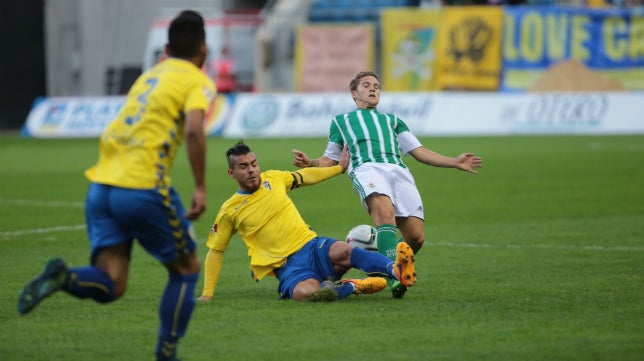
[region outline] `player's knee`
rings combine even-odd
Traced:
[[[354,248],[346,242],[337,241],[332,244],[329,250],[329,258],[331,262],[335,265],[342,265],[346,266],[351,264],[351,254]]]
[[[311,293],[303,290],[299,289],[296,287],[293,292],[292,299],[292,300],[297,301],[305,301]]]
[[[295,287],[293,291],[292,300],[297,301],[306,301],[309,296],[313,293],[313,290],[309,288],[311,287],[305,286],[299,286],[299,285]]]
[[[169,272],[178,274],[182,275],[199,274],[201,269],[201,265],[196,255],[196,252],[192,252],[191,254],[185,255],[181,257],[177,260],[166,264],[165,265]]]
[[[189,257],[188,261],[186,262],[185,267],[182,267],[183,272],[180,273],[185,274],[199,274],[201,269],[201,265],[195,254],[195,256],[193,257]]]
[[[294,287],[293,292],[291,299],[295,301],[307,301],[308,297],[320,288],[319,281],[312,279],[308,279],[300,282]]]
[[[414,253],[416,253],[421,249],[424,244],[424,239],[421,235],[421,237],[412,237],[408,239],[404,239],[412,249]]]

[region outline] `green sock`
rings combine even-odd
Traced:
[[[377,227],[377,232],[378,252],[384,255],[391,260],[396,260],[396,247],[398,242],[396,238],[396,227],[390,224],[383,224]]]

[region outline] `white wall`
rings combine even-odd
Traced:
[[[170,12],[177,12],[183,9],[190,8],[201,12],[206,16],[221,12],[221,3],[215,0],[82,0],[57,0],[45,2],[45,30],[47,66],[47,91],[49,96],[86,95],[105,95],[106,71],[109,67],[142,66],[144,51],[150,26],[154,17]]]

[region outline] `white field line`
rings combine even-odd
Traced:
[[[81,230],[85,230],[86,226],[84,225],[62,226],[53,227],[45,228],[41,228],[20,230],[10,231],[4,231],[0,232],[0,236],[21,236],[27,234],[37,234],[59,232],[66,231]]]
[[[537,244],[502,244],[498,245],[492,244],[462,243],[436,242],[426,243],[426,246],[433,247],[465,248],[507,249],[557,249],[570,250],[593,251],[644,251],[644,247],[626,246],[612,246],[590,245],[585,246],[573,245],[559,245]],[[46,228],[31,229],[0,232],[0,237],[5,236],[19,236],[29,234],[49,233],[76,230],[85,230],[85,225],[75,225],[73,226],[62,226]]]
[[[55,207],[84,208],[84,202],[55,201],[43,201],[19,199],[4,199],[0,198],[0,205],[32,206],[39,207],[47,207],[51,208]],[[86,225],[82,224],[83,225],[62,226],[43,228],[38,228],[7,231],[0,231],[0,237],[22,236],[28,234],[37,234],[58,232],[74,230],[84,230]]]
[[[10,199],[0,199],[0,205],[17,205],[26,206],[49,207],[61,207],[80,208],[84,208],[84,202],[54,201],[42,201],[32,200]]]
[[[507,249],[557,249],[572,250],[595,251],[644,251],[644,247],[628,246],[622,246],[618,245],[614,246],[590,245],[583,246],[577,245],[521,244],[503,244],[467,243],[437,242],[426,242],[424,246],[435,247],[464,248],[470,248]],[[85,206],[82,202],[48,201],[16,200],[0,199],[0,204],[26,205],[50,207],[64,207],[81,208]],[[26,234],[31,234],[48,233],[75,230],[84,230],[86,225],[75,225],[71,226],[64,226],[8,231],[0,231],[0,236],[18,236]]]

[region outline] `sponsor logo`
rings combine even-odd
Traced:
[[[59,125],[62,121],[67,108],[67,104],[53,102],[47,109],[44,116],[43,121],[43,126],[50,127],[54,127]]]
[[[343,114],[355,109],[355,103],[348,97],[329,97],[325,98],[315,97],[289,97],[285,112],[285,117],[289,119],[303,120],[320,119],[330,122],[331,118],[336,114]]]
[[[534,123],[557,124],[567,126],[596,126],[601,124],[608,109],[609,104],[607,94],[590,94],[550,94],[537,97],[532,100],[527,108],[526,121]]]
[[[599,93],[585,93],[581,94],[567,93],[555,93],[532,96],[527,104],[508,104],[501,110],[501,118],[502,122],[513,125],[519,128],[540,128],[544,129],[581,128],[593,128],[601,126],[609,109],[610,103],[607,95]]]
[[[53,100],[43,103],[46,109],[41,119],[41,126],[49,128],[54,127],[61,127],[61,132],[70,133],[91,133],[100,134],[100,131],[115,118],[122,107],[125,99],[121,97],[115,98],[79,98],[67,100]]]
[[[242,117],[242,123],[245,128],[250,131],[258,131],[264,128],[268,127],[276,121],[279,113],[279,104],[276,98],[272,97],[261,97],[249,103],[241,117]]]

